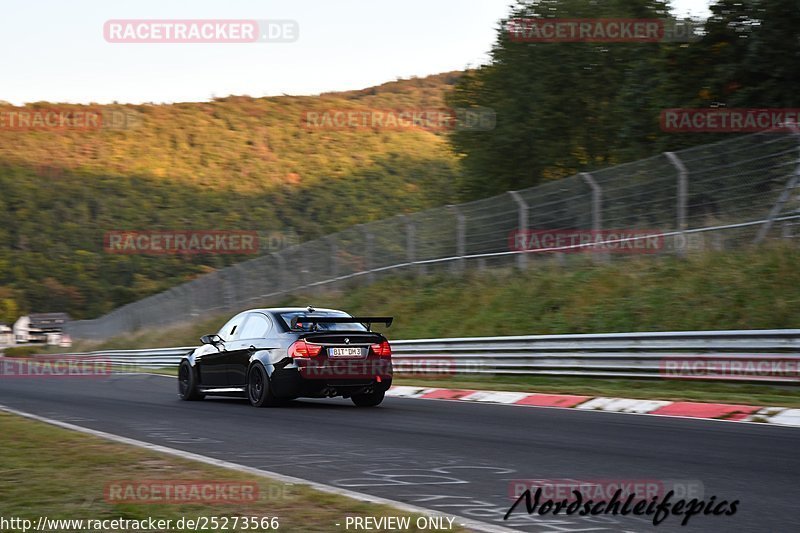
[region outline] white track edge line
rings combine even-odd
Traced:
[[[455,517],[459,525],[481,532],[492,533],[510,533],[519,531],[512,529],[437,511],[401,502],[320,483],[243,465],[207,456],[117,435],[49,418],[19,410],[0,404],[0,411],[74,431],[90,435],[107,440],[210,465],[286,483],[308,486],[318,491],[346,497],[359,501],[390,506],[402,511],[430,516]]]
[[[612,415],[626,415],[645,416],[657,418],[669,418],[686,420],[719,422],[754,425],[762,427],[799,429],[798,426],[783,424],[764,422],[742,421],[722,419],[695,417],[679,415],[665,415],[650,413],[642,413],[611,411],[607,411],[595,409],[577,409],[573,407],[549,406],[542,406],[518,404],[507,404],[486,402],[468,401],[461,401],[457,399],[433,398],[424,398],[420,397],[416,398],[392,397],[391,398],[403,400],[421,400],[430,401],[451,402],[475,405],[484,405],[505,406],[522,408],[550,409],[586,413],[602,413]]]

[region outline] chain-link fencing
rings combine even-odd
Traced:
[[[269,303],[290,294],[370,282],[387,273],[417,275],[444,269],[457,273],[469,268],[535,268],[537,261],[557,261],[567,267],[572,258],[589,256],[596,261],[611,261],[638,254],[686,254],[712,250],[724,250],[759,243],[769,239],[793,239],[800,234],[800,133],[762,132],[591,172],[472,202],[427,210],[360,225],[213,272],[167,291],[124,306],[98,319],[72,322],[67,329],[77,339],[102,339],[142,329],[190,321],[204,314],[232,312]]]

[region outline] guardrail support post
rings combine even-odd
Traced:
[[[687,241],[685,231],[688,227],[687,220],[687,215],[688,211],[687,207],[688,189],[688,171],[686,167],[679,157],[673,152],[665,152],[665,155],[676,169],[678,173],[677,200],[676,229],[680,234],[681,242],[681,246],[675,246],[677,255],[682,256],[686,254]]]
[[[453,271],[456,272],[463,272],[465,265],[463,257],[466,255],[466,216],[462,213],[460,211],[456,205],[448,205],[447,207],[453,212],[456,218],[456,252],[458,259],[454,266]]]
[[[517,204],[518,208],[518,223],[517,234],[527,235],[528,225],[528,205],[517,191],[509,191],[509,193]],[[528,260],[528,254],[522,251],[516,255],[517,266],[521,270],[526,269]]]

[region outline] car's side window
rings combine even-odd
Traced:
[[[241,339],[254,339],[266,337],[271,327],[271,323],[266,316],[260,313],[248,313],[247,319],[242,328],[239,337]]]
[[[226,342],[232,341],[240,337],[241,326],[246,316],[245,313],[234,317],[219,330],[218,335]]]

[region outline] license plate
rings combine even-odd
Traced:
[[[338,348],[329,348],[328,351],[330,357],[362,357],[362,348],[356,347],[340,347]]]

